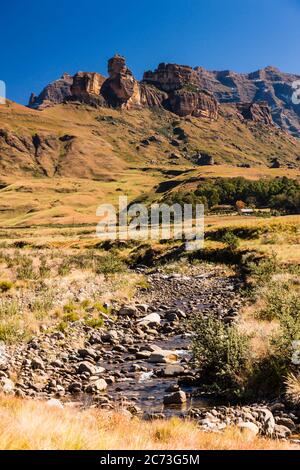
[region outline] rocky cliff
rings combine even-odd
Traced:
[[[79,72],[73,77],[65,73],[60,79],[46,86],[39,96],[31,95],[29,107],[40,110],[67,101],[79,101],[92,105],[106,107],[128,109],[135,109],[161,107],[181,117],[192,115],[199,118],[208,118],[214,120],[218,118],[219,104],[236,103],[237,112],[243,119],[262,123],[269,126],[275,123],[284,130],[289,132],[296,137],[300,137],[300,105],[292,103],[293,84],[300,76],[283,73],[274,67],[270,67],[247,74],[241,74],[230,71],[208,71],[201,67],[192,68],[186,65],[168,64],[162,63],[153,71],[144,72],[143,81],[136,80],[131,70],[127,67],[125,58],[120,55],[116,55],[108,61],[108,79],[98,73],[84,72]]]
[[[230,71],[215,71],[211,72],[200,67],[196,68],[200,85],[214,94],[220,103],[228,103],[255,102],[264,101],[269,105],[274,122],[282,128],[297,137],[300,137],[300,105],[292,103],[292,96],[294,92],[292,84],[300,79],[299,75],[284,73],[274,67],[269,67],[247,74],[241,74]]]
[[[73,83],[73,77],[66,73],[64,73],[61,78],[57,80],[52,82],[46,86],[38,96],[32,93],[29,100],[29,107],[35,109],[39,109],[41,110],[47,107],[62,103],[71,96],[71,87]]]
[[[272,117],[271,110],[267,102],[257,102],[253,103],[237,103],[236,105],[237,109],[243,118],[246,120],[264,124],[268,126],[274,125],[273,119]]]

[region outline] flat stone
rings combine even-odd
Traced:
[[[148,360],[149,362],[154,363],[174,363],[178,361],[179,359],[178,355],[173,351],[163,350],[158,350],[160,351],[152,352]]]
[[[159,314],[155,313],[152,313],[148,315],[139,320],[138,325],[141,326],[156,325],[160,325],[161,321],[161,318]]]
[[[184,367],[180,366],[182,365],[172,364],[168,364],[163,371],[163,375],[166,377],[175,377],[180,375],[184,373]]]

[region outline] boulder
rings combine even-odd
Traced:
[[[259,429],[257,425],[255,423],[251,422],[240,422],[242,423],[238,423],[237,427],[242,431],[248,431],[255,435],[256,435],[259,433]]]
[[[95,391],[101,392],[106,390],[108,385],[106,381],[103,379],[99,379],[97,380],[92,382],[90,385]]]
[[[288,427],[281,425],[276,424],[274,429],[274,433],[277,438],[284,439],[288,437],[292,434],[292,432]]]
[[[180,366],[182,365],[174,364],[168,364],[163,370],[163,375],[166,377],[175,377],[183,374],[184,372],[184,367]]]
[[[97,371],[96,367],[91,363],[87,361],[84,361],[80,363],[77,368],[76,371],[77,374],[87,373],[91,375],[94,375]]]
[[[36,370],[37,369],[44,370],[45,366],[44,367],[44,363],[42,359],[38,357],[35,358],[31,361],[31,365],[32,369]]]
[[[184,404],[186,401],[187,400],[185,392],[184,392],[180,390],[170,394],[164,396],[164,397],[163,401],[164,405],[177,405]]]
[[[138,322],[138,326],[151,326],[160,325],[161,323],[161,319],[159,314],[155,313],[151,313],[144,317],[140,320]]]
[[[137,308],[133,306],[124,306],[119,310],[118,314],[121,316],[123,316],[134,317],[138,315],[138,313],[139,313]]]
[[[149,362],[154,363],[174,363],[178,361],[179,359],[178,355],[173,351],[163,350],[157,350],[159,351],[152,352],[148,360]]]

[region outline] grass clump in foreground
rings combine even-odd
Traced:
[[[136,418],[132,419],[121,413],[108,412],[92,409],[82,411],[68,408],[61,409],[33,400],[18,399],[11,397],[1,397],[0,402],[0,449],[6,450],[122,450],[180,450],[184,449],[205,450],[267,450],[300,449],[296,444],[260,438],[246,431],[230,428],[221,433],[209,433],[201,431],[195,423],[177,419],[149,422],[142,421]]]

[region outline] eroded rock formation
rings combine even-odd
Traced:
[[[129,109],[145,107],[149,107],[162,106],[163,101],[167,99],[167,95],[156,88],[137,81],[134,77],[130,69],[126,66],[126,62],[124,57],[116,55],[108,61],[108,68],[109,78],[102,84],[101,93],[105,99],[109,106]]]
[[[164,91],[169,92],[180,89],[185,85],[194,85],[198,86],[199,82],[198,75],[191,67],[187,66],[183,66],[175,64],[169,64],[161,63],[158,67],[154,72],[148,71],[144,73],[143,81],[146,83],[151,84]]]
[[[255,103],[239,103],[236,105],[239,112],[244,119],[252,121],[258,123],[260,123],[271,126],[274,125],[273,119],[272,117],[271,110],[267,102],[259,102]]]
[[[29,102],[29,107],[42,110],[47,107],[62,103],[66,100],[71,96],[71,87],[73,83],[73,77],[66,73],[64,73],[61,78],[57,80],[52,82],[44,88],[42,92],[37,96],[33,93],[31,94]]]
[[[71,95],[70,100],[76,100],[90,104],[96,104],[101,106],[105,106],[105,100],[100,94],[101,88],[106,78],[100,74],[92,72],[78,72],[73,79],[73,83],[71,87]]]
[[[199,85],[199,78],[197,72],[189,66],[182,66],[175,64],[169,64],[161,63],[154,72],[149,71],[145,72],[143,79],[144,83],[157,87],[161,91],[168,93],[168,98],[164,102],[164,107],[176,114],[182,117],[190,115],[197,117],[204,117],[212,119],[217,119],[218,115],[218,103],[213,94],[203,89]]]
[[[78,101],[97,106],[106,106],[125,109],[133,109],[161,107],[182,117],[191,115],[200,118],[218,119],[219,104],[236,103],[238,114],[244,119],[271,125],[275,123],[285,130],[296,136],[300,137],[300,105],[292,103],[293,87],[293,82],[300,79],[298,75],[286,74],[273,67],[269,67],[249,74],[241,74],[229,71],[210,72],[201,67],[194,68],[184,65],[162,63],[153,71],[146,71],[141,82],[136,80],[131,70],[127,67],[125,58],[120,55],[116,55],[108,61],[108,79],[97,73],[85,72],[79,72],[73,77],[67,74],[46,86],[39,96],[31,95],[29,103],[29,107],[36,109],[41,109],[68,101]]]

